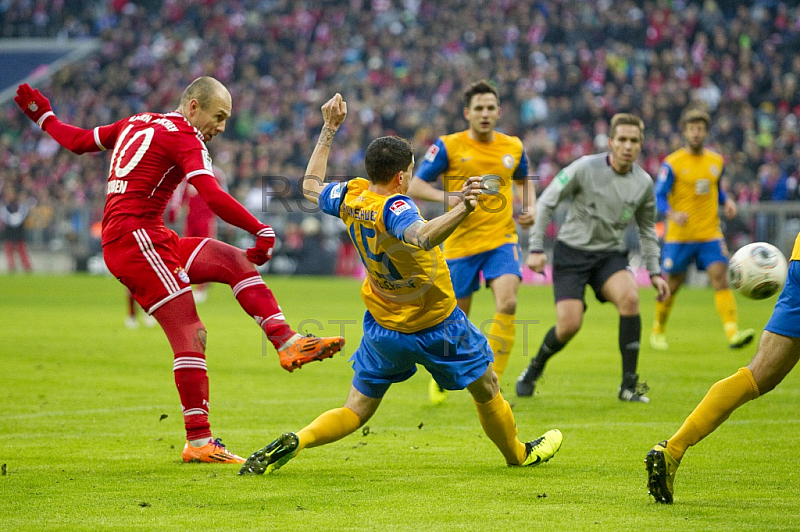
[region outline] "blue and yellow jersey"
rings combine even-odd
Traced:
[[[658,212],[664,214],[669,210],[689,213],[688,220],[685,226],[678,226],[670,220],[667,224],[665,242],[704,242],[722,238],[719,215],[719,206],[725,204],[726,196],[719,183],[723,170],[723,156],[706,148],[701,155],[694,155],[682,148],[667,156],[662,163],[655,188]]]
[[[791,255],[790,260],[793,261],[800,261],[800,234],[799,232],[796,238]]]
[[[404,242],[403,232],[416,221],[424,221],[413,201],[405,195],[384,196],[368,190],[369,182],[361,177],[344,183],[333,183],[326,186],[320,195],[319,204],[323,212],[342,219],[366,269],[367,276],[362,286],[361,296],[368,310],[379,324],[388,329],[404,333],[412,333],[439,324],[455,310],[456,301],[448,268],[438,246],[428,251]]]
[[[471,139],[467,130],[441,137],[430,147],[415,175],[428,182],[435,182],[441,174],[444,191],[459,193],[466,179],[471,176],[494,175],[499,177],[500,185],[499,190],[483,196],[477,209],[462,223],[455,230],[444,243],[444,253],[447,260],[473,255],[497,248],[508,243],[517,243],[518,239],[513,214],[513,180],[524,180],[528,173],[528,159],[520,139],[497,132],[492,142],[482,142]]]

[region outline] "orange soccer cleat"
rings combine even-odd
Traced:
[[[331,357],[341,349],[345,342],[344,337],[317,337],[310,334],[297,339],[289,346],[278,351],[280,359],[280,363],[283,368],[290,372],[301,367],[305,364],[317,360],[322,360]]]
[[[184,462],[228,463],[240,464],[245,462],[245,459],[230,452],[226,448],[219,438],[201,447],[194,447],[187,441],[183,450],[182,457]]]

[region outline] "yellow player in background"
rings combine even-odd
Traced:
[[[720,227],[719,206],[723,206],[725,217],[730,219],[736,216],[736,203],[724,193],[719,183],[723,170],[723,156],[703,146],[710,127],[710,116],[702,110],[692,109],[684,113],[680,123],[686,146],[667,156],[663,161],[655,189],[658,211],[667,217],[665,244],[662,251],[662,269],[669,284],[671,295],[666,301],[656,303],[656,314],[650,339],[651,348],[667,351],[666,325],[678,290],[684,282],[689,264],[694,261],[698,270],[706,270],[715,293],[714,298],[716,309],[721,318],[730,348],[740,348],[753,341],[754,329],[739,330],[736,301],[727,281],[727,251]]]
[[[460,203],[460,193],[466,179],[472,176],[482,176],[490,191],[472,215],[460,225],[444,243],[444,255],[450,270],[458,306],[469,315],[473,292],[480,289],[480,274],[493,292],[496,311],[486,334],[495,357],[494,370],[500,379],[505,369],[515,340],[515,318],[518,289],[522,275],[520,251],[513,211],[514,195],[520,195],[523,207],[517,221],[522,228],[530,227],[534,222],[536,196],[533,182],[528,176],[529,162],[520,138],[494,131],[501,111],[497,91],[486,79],[472,84],[465,92],[463,113],[470,126],[467,130],[440,137],[428,150],[408,189],[409,196],[418,199],[442,202],[450,208]],[[446,397],[446,391],[436,381],[431,381],[429,390],[432,403],[441,403]],[[432,186],[441,177],[442,189]]]

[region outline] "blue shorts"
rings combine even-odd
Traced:
[[[474,255],[446,261],[449,269],[456,297],[461,298],[467,297],[480,289],[480,272],[482,271],[487,284],[492,280],[504,274],[512,274],[522,278],[521,252],[518,244],[509,243],[488,251]]]
[[[354,369],[353,386],[366,396],[374,398],[382,398],[392,383],[405,381],[416,373],[416,364],[421,364],[428,370],[441,387],[450,390],[461,390],[482,376],[493,359],[493,355],[486,339],[457,306],[448,318],[438,325],[413,333],[403,333],[387,329],[378,324],[369,311],[365,312],[362,341],[350,360]]]
[[[665,243],[662,250],[662,269],[665,273],[677,275],[685,273],[690,263],[694,261],[698,270],[704,270],[711,264],[717,262],[727,262],[727,256],[723,239],[721,239],[704,242],[682,243]]]
[[[800,261],[790,261],[789,268],[785,285],[779,296],[770,319],[765,327],[767,331],[789,337],[796,338],[800,338]]]

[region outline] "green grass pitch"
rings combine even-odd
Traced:
[[[717,432],[687,453],[676,480],[676,504],[668,507],[654,504],[646,493],[643,457],[652,444],[671,435],[712,384],[750,362],[755,346],[734,352],[727,348],[709,289],[685,289],[678,298],[669,326],[670,352],[655,354],[646,342],[653,313],[653,289],[642,290],[643,345],[639,370],[652,389],[650,405],[624,404],[616,399],[620,371],[615,310],[590,298],[584,326],[572,343],[551,361],[533,399],[516,399],[514,381],[555,319],[550,287],[522,287],[517,318],[540,322],[518,329],[516,348],[501,384],[514,410],[521,438],[531,440],[550,428],[561,428],[565,438],[561,451],[551,462],[533,469],[509,468],[482,432],[467,392],[456,392],[439,408],[428,404],[426,372],[392,388],[366,429],[328,446],[306,450],[274,476],[238,478],[236,466],[181,463],[183,429],[168,343],[159,329],[126,330],[124,288],[111,278],[0,276],[0,530],[548,530],[796,530],[800,528],[798,449],[800,438],[800,376],[795,372],[775,391],[737,411]],[[289,374],[280,368],[274,351],[224,286],[215,286],[199,311],[207,328],[212,428],[231,450],[245,456],[285,431],[299,429],[320,413],[343,404],[352,374],[347,358],[358,345],[363,308],[356,280],[266,277],[292,326],[311,332],[335,335],[344,326],[346,353]],[[758,302],[738,298],[741,325],[763,329],[775,299]],[[477,324],[493,315],[491,293],[485,290],[475,295],[471,317]]]

